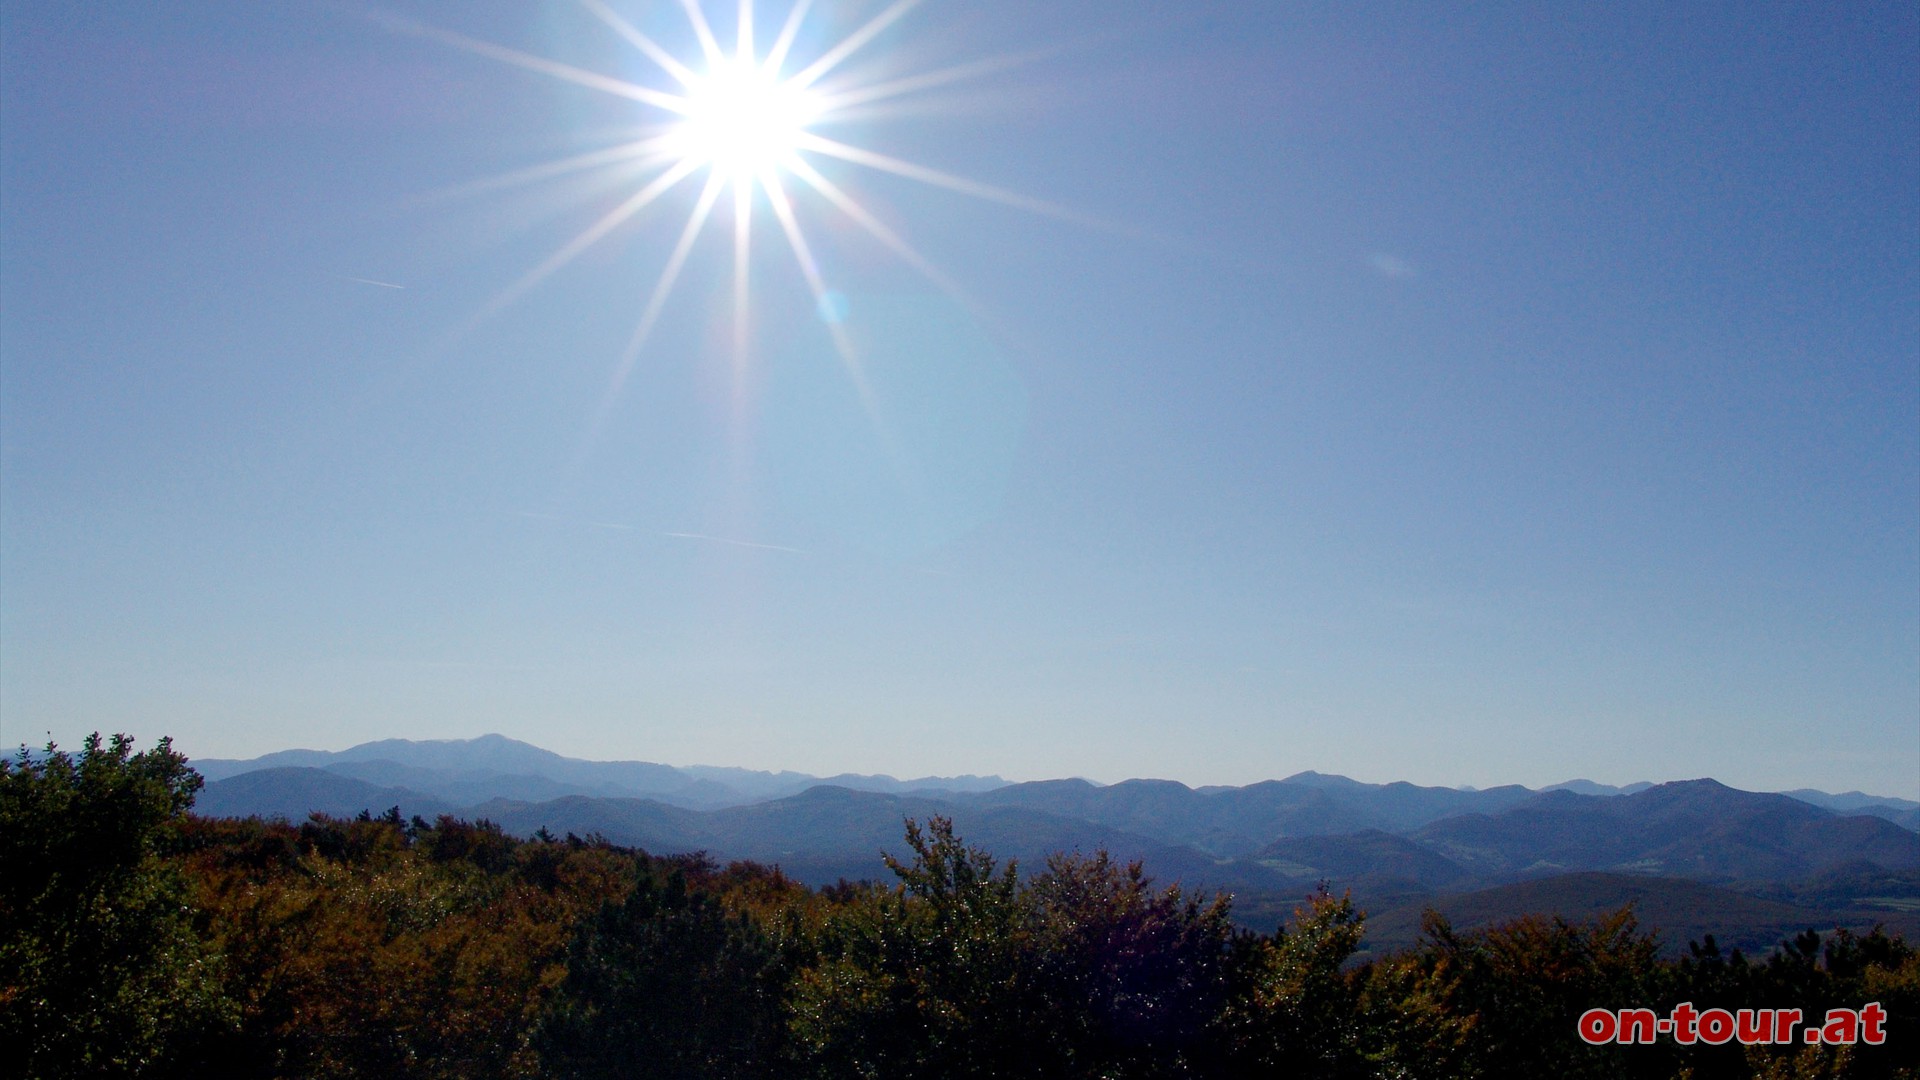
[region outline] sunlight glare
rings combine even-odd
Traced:
[[[842,125],[857,111],[869,116],[886,102],[1030,61],[1043,53],[1000,57],[877,81],[840,78],[837,84],[824,83],[922,0],[894,0],[825,50],[784,73],[814,0],[794,0],[764,56],[755,45],[756,0],[739,0],[731,50],[715,34],[701,0],[678,0],[699,47],[696,55],[679,58],[603,0],[578,0],[584,9],[644,55],[676,85],[657,89],[399,17],[378,14],[375,19],[391,29],[642,104],[665,114],[663,125],[641,128],[639,138],[462,186],[468,193],[529,183],[593,169],[618,169],[631,173],[641,186],[485,304],[461,333],[493,316],[638,215],[695,173],[706,173],[704,184],[612,374],[588,433],[599,427],[665,310],[671,292],[724,191],[732,193],[732,340],[736,393],[743,393],[752,332],[753,218],[761,205],[771,210],[839,353],[877,428],[883,428],[844,326],[845,304],[808,240],[787,180],[828,205],[932,282],[970,307],[961,289],[900,235],[808,159],[816,157],[1011,206],[1069,220],[1079,217],[1039,200],[827,137],[817,129]]]
[[[746,55],[722,60],[705,74],[695,76],[686,93],[685,116],[672,132],[673,148],[683,161],[695,161],[743,187],[769,168],[783,165],[800,149],[809,125],[820,116],[819,97],[790,81],[783,81]]]
[[[756,0],[737,0],[733,40],[723,45],[700,0],[678,0],[698,50],[677,55],[603,0],[577,0],[585,11],[646,57],[671,83],[661,89],[396,16],[370,16],[388,28],[645,106],[641,127],[621,129],[623,141],[459,186],[455,193],[476,193],[608,169],[638,187],[492,298],[451,336],[462,338],[700,173],[699,194],[640,309],[636,324],[587,420],[567,475],[579,476],[654,331],[661,323],[676,285],[725,196],[731,195],[731,349],[736,439],[744,439],[753,377],[754,216],[767,209],[791,254],[886,462],[904,491],[918,491],[924,482],[874,392],[850,330],[848,305],[803,223],[803,202],[837,211],[847,234],[865,233],[967,309],[978,307],[961,288],[835,177],[868,171],[1069,221],[1101,225],[1046,202],[833,138],[825,132],[899,109],[898,100],[1032,61],[1049,53],[1038,50],[877,79],[846,73],[846,61],[867,49],[922,0],[894,0],[813,56],[801,32],[815,0],[793,0],[764,55],[755,45]],[[747,453],[740,443],[735,466],[742,467]],[[719,324],[723,307],[705,308]]]

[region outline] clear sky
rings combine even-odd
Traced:
[[[788,75],[882,18],[809,88],[828,115],[774,124],[805,164],[772,166],[782,200],[669,125],[693,93],[636,42],[707,73],[685,10],[666,0],[512,2],[42,4],[5,2],[0,237],[0,731],[8,745],[120,729],[206,757],[499,732],[576,756],[799,769],[1243,783],[1308,769],[1443,785],[1690,778],[1920,797],[1920,17],[1913,3],[1327,4],[816,0],[789,44]],[[630,364],[622,361],[713,174],[714,201]],[[746,304],[736,304],[736,191],[748,193]],[[760,4],[754,51],[767,54],[789,5]],[[731,0],[706,8],[724,54],[737,42]],[[654,178],[685,163],[678,183],[622,219]],[[786,205],[808,251],[810,279],[775,211]]]

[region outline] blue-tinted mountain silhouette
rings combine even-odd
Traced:
[[[399,807],[405,815],[486,817],[517,833],[593,834],[658,852],[703,850],[720,859],[744,858],[779,864],[806,881],[883,876],[880,853],[897,849],[904,817],[952,816],[966,837],[1033,869],[1052,851],[1105,849],[1124,859],[1142,858],[1157,878],[1251,894],[1296,898],[1322,880],[1375,898],[1399,900],[1578,871],[1660,876],[1759,888],[1797,882],[1848,867],[1901,874],[1920,867],[1920,834],[1888,820],[1899,800],[1825,796],[1837,809],[1790,796],[1739,791],[1707,779],[1612,790],[1623,794],[1581,794],[1601,786],[1580,782],[1539,792],[1512,785],[1480,791],[1363,782],[1311,772],[1246,786],[1193,788],[1165,780],[1132,780],[1104,786],[1080,779],[1007,784],[995,778],[810,777],[803,774],[572,759],[498,735],[472,740],[374,742],[340,752],[288,751],[247,762],[195,762],[211,780],[197,804],[201,814],[301,818],[312,811],[341,815]]]
[[[998,777],[933,777],[904,781],[887,776],[843,775],[825,779],[805,774],[702,766],[683,768],[642,761],[596,761],[566,757],[527,743],[494,734],[467,740],[384,740],[357,745],[344,751],[288,750],[249,760],[201,759],[192,763],[209,782],[276,767],[307,767],[355,778],[380,787],[405,789],[457,806],[471,806],[496,798],[536,801],[572,796],[648,798],[687,808],[712,809],[792,795],[824,782],[861,790],[904,792],[927,790],[978,791],[1004,785]]]

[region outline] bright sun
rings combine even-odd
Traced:
[[[873,238],[939,286],[952,292],[956,288],[902,237],[815,165],[814,159],[829,159],[839,167],[857,166],[1042,213],[1071,216],[1048,204],[828,137],[820,131],[853,110],[872,118],[898,98],[973,77],[1021,61],[1017,58],[990,59],[881,81],[860,82],[838,74],[843,62],[865,47],[921,0],[896,0],[830,47],[791,70],[788,63],[813,0],[794,0],[764,54],[755,47],[755,0],[737,0],[732,48],[723,47],[698,0],[680,0],[699,47],[698,57],[676,57],[601,0],[579,0],[585,9],[650,60],[674,85],[662,90],[441,29],[384,16],[389,27],[648,106],[665,122],[642,137],[483,182],[482,187],[535,182],[590,169],[618,169],[637,180],[624,199],[495,297],[478,318],[500,310],[690,178],[701,189],[644,305],[608,390],[608,402],[617,394],[722,195],[730,190],[733,263],[733,335],[736,366],[744,364],[748,346],[752,224],[762,208],[770,212],[821,311],[834,308],[829,274],[816,258],[795,208],[794,188],[804,188],[852,226]],[[827,325],[853,381],[863,386],[859,360],[836,318]]]
[[[748,182],[770,169],[785,166],[803,146],[809,124],[821,115],[820,96],[782,80],[749,57],[726,58],[686,87],[685,115],[672,131],[672,151],[684,160],[695,161],[737,183]]]

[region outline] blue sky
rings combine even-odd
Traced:
[[[1009,61],[818,127],[818,133],[1059,208],[1047,214],[815,154],[807,159],[937,272],[937,280],[802,184],[792,203],[831,302],[816,302],[763,192],[754,203],[747,350],[734,348],[731,197],[723,197],[623,381],[619,362],[702,187],[698,173],[505,305],[502,294],[648,181],[628,164],[492,186],[475,183],[619,144],[660,110],[456,46],[449,33],[662,90],[674,82],[579,3],[5,6],[0,222],[0,724],[10,745],[121,729],[208,757],[497,731],[577,756],[800,769],[1244,783],[1307,769],[1445,785],[1689,778],[1920,796],[1920,107],[1920,16],[1911,5],[923,2],[822,79],[844,89],[997,58]],[[792,50],[803,65],[885,9],[864,0],[818,0]],[[677,57],[699,56],[678,4],[611,0],[613,10]],[[865,406],[834,343],[839,330],[865,372]],[[731,37],[733,4],[707,5],[718,34]],[[761,4],[762,45],[788,9]]]

